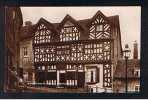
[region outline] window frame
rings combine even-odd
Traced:
[[[103,24],[96,24],[95,27],[95,31],[98,32],[102,32],[103,30]]]
[[[134,88],[135,92],[140,92],[140,85],[135,85]]]
[[[60,36],[60,41],[62,42],[71,41],[75,41],[80,39],[80,34],[81,34],[77,27],[73,25],[74,26],[65,26],[61,29]]]
[[[140,69],[135,69],[134,74],[136,77],[140,77]]]
[[[28,47],[26,46],[24,47],[23,48],[23,57],[28,57],[29,56],[28,53]]]

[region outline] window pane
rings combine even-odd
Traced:
[[[29,55],[28,54],[27,47],[24,47],[23,50],[24,57],[25,56]]]
[[[103,25],[97,25],[96,27],[96,31],[103,31]]]

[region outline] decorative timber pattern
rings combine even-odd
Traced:
[[[52,86],[65,86],[84,87],[85,79],[85,66],[88,64],[103,64],[103,86],[111,88],[112,86],[112,66],[113,44],[114,46],[113,38],[113,34],[112,27],[113,25],[111,21],[99,11],[98,11],[94,17],[86,22],[85,21],[85,26],[82,20],[81,21],[77,21],[70,16],[68,15],[65,17],[61,23],[54,23],[52,24],[46,21],[45,19],[41,18],[39,22],[38,22],[34,31],[34,38],[33,42],[34,54],[34,64],[36,71],[36,77],[37,82],[42,83],[49,84]]]
[[[80,33],[78,29],[76,28],[78,27],[73,26],[75,25],[70,22],[68,20],[63,27],[60,32],[60,41],[68,41],[75,40],[79,40],[80,36]]]

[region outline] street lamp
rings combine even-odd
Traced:
[[[127,63],[128,59],[130,56],[131,49],[130,51],[129,47],[127,43],[125,46],[124,52],[123,50],[123,54],[125,59],[126,66],[125,67],[125,72],[126,70],[125,75],[126,80],[125,89],[126,94],[128,91],[128,75],[127,77],[128,73],[127,68]]]

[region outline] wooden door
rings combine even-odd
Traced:
[[[60,73],[59,78],[60,86],[65,86],[66,82],[66,78],[64,77],[66,77],[65,74],[66,73]]]
[[[85,72],[78,72],[78,87],[84,87],[85,79]]]

